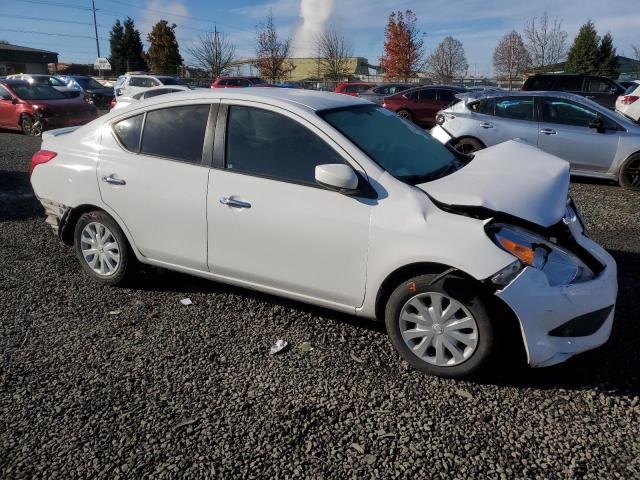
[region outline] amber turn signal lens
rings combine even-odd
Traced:
[[[501,237],[500,242],[504,248],[510,252],[518,258],[529,265],[533,265],[535,255],[535,251],[529,247]]]

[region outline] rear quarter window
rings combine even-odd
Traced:
[[[533,77],[526,81],[526,90],[535,91],[548,90],[552,87],[553,79],[549,77]]]
[[[113,129],[114,133],[121,144],[124,148],[135,153],[139,151],[140,141],[143,119],[143,113],[135,116],[124,119],[114,124]]]

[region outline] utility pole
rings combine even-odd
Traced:
[[[100,49],[98,35],[97,28],[96,13],[95,2],[96,1],[92,0],[92,7],[93,13],[94,27],[96,43],[97,51],[97,55],[99,59],[100,56]]]

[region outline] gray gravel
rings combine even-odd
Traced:
[[[587,217],[591,235],[609,249],[619,262],[621,289],[612,339],[606,346],[549,369],[498,372],[482,383],[441,380],[410,371],[392,350],[381,325],[265,295],[171,273],[145,275],[135,288],[101,288],[87,281],[71,251],[59,245],[44,222],[40,208],[29,195],[28,162],[40,141],[9,133],[0,133],[0,434],[0,478],[61,477],[171,477],[266,478],[451,478],[490,477],[513,478],[640,478],[639,400],[640,288],[640,195],[605,183],[573,183],[572,193]],[[293,347],[276,356],[268,356],[269,346],[278,338],[285,338]],[[305,340],[314,348],[305,354],[294,347]],[[188,296],[194,305],[184,306],[179,301]]]

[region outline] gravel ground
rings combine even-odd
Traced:
[[[28,163],[40,140],[0,132],[0,417],[0,478],[63,477],[158,477],[201,476],[257,478],[457,478],[480,477],[523,478],[640,478],[639,400],[640,288],[640,195],[608,184],[591,182],[573,183],[571,192],[587,217],[591,235],[609,249],[619,262],[621,288],[612,337],[608,344],[557,367],[497,372],[488,380],[472,383],[427,377],[409,369],[394,352],[381,325],[289,301],[171,273],[145,275],[135,288],[101,288],[87,281],[73,255],[55,240],[28,185]],[[295,347],[273,358],[266,353],[277,338],[284,338]],[[303,353],[294,346],[307,340],[314,349]],[[190,297],[194,305],[180,305],[183,297]]]

